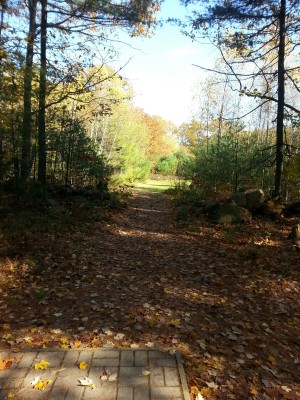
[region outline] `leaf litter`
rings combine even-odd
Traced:
[[[154,347],[170,350],[173,355],[176,349],[182,353],[192,398],[209,400],[272,399],[296,399],[300,397],[299,373],[300,353],[299,331],[300,323],[300,301],[299,254],[287,240],[288,233],[295,220],[274,221],[254,219],[250,224],[233,226],[212,225],[200,217],[198,229],[193,231],[175,224],[175,211],[166,197],[134,193],[131,206],[105,220],[80,221],[76,225],[62,232],[53,224],[42,234],[27,229],[25,241],[31,244],[28,248],[19,242],[20,252],[17,257],[8,256],[1,259],[0,280],[0,335],[1,347],[7,348],[19,346],[26,348],[49,347],[75,348]],[[0,360],[0,369],[10,369],[10,360]],[[113,375],[105,374],[107,380]]]

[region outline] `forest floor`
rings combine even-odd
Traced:
[[[286,238],[295,220],[274,221],[254,219],[249,225],[211,225],[203,216],[196,227],[178,226],[175,222],[176,211],[165,194],[134,190],[129,207],[106,218],[81,210],[76,215],[76,223],[68,224],[68,214],[63,221],[54,218],[40,221],[37,226],[33,220],[19,228],[16,214],[11,215],[10,229],[2,227],[1,239],[0,300],[0,348],[29,348],[144,347],[177,348],[182,353],[192,398],[209,400],[222,399],[250,400],[300,399],[300,254]]]

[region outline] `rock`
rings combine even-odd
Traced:
[[[237,205],[230,203],[219,203],[210,207],[208,212],[208,216],[210,220],[216,223],[222,224],[223,223],[240,223],[241,221],[241,214],[240,209]]]
[[[253,211],[257,210],[263,203],[265,198],[264,193],[262,189],[250,189],[244,192],[239,192],[232,196],[231,199],[238,207],[241,207],[248,210],[252,212]]]
[[[263,204],[264,200],[264,193],[262,189],[251,189],[244,192],[246,199],[246,204],[245,208],[250,211],[254,211],[257,209]]]
[[[210,209],[218,204],[219,204],[216,200],[210,199],[206,199],[205,202],[204,207],[206,212],[207,211],[209,212]]]
[[[251,222],[252,218],[252,215],[250,211],[244,208],[240,207],[239,208],[240,215],[241,219],[241,222],[247,223]]]
[[[241,193],[236,193],[236,194],[232,196],[231,200],[239,207],[245,208],[247,203],[246,200],[246,196],[245,192],[239,192]]]

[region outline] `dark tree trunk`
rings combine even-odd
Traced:
[[[41,43],[40,66],[40,75],[39,98],[38,127],[38,180],[42,185],[44,189],[46,185],[46,143],[45,120],[46,92],[46,60],[47,21],[47,0],[41,0]]]
[[[4,175],[4,169],[3,160],[4,156],[3,147],[3,136],[4,138],[3,126],[0,126],[0,181],[3,181]],[[2,31],[4,26],[4,14],[6,6],[6,2],[3,0],[1,2],[0,23],[0,51],[3,45]],[[3,72],[2,67],[2,61],[0,56],[0,92],[2,93],[3,90],[2,81]]]
[[[278,92],[277,115],[276,138],[276,156],[275,173],[274,196],[277,196],[281,194],[281,189],[283,166],[283,161],[284,157],[283,153],[284,147],[284,113],[285,91],[285,50],[286,28],[286,0],[281,0],[280,12],[279,19],[279,36],[278,59]]]
[[[30,174],[31,166],[32,126],[32,104],[31,100],[32,90],[32,78],[33,74],[32,72],[34,49],[34,44],[36,28],[36,12],[37,0],[29,0],[28,7],[29,5],[29,30],[27,39],[26,62],[24,74],[24,88],[23,111],[22,143],[21,179],[23,184],[26,183]]]

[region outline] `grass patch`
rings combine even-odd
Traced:
[[[135,189],[142,192],[157,194],[161,194],[166,192],[171,189],[173,189],[175,185],[175,181],[173,180],[156,180],[150,179],[145,182],[144,183],[140,182],[135,183],[134,186]]]

